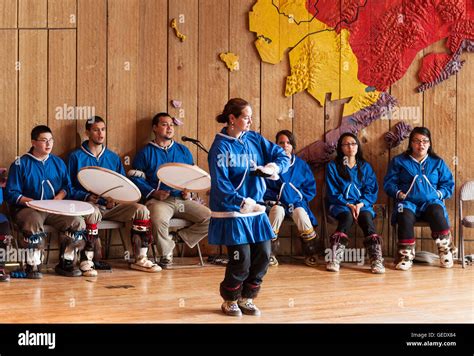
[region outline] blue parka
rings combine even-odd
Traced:
[[[281,202],[285,209],[286,214],[290,215],[290,210],[300,207],[304,208],[310,219],[313,226],[317,226],[318,223],[316,218],[309,207],[309,202],[316,197],[316,184],[313,173],[307,163],[295,155],[290,158],[290,166],[287,172],[280,175],[280,179],[275,181],[267,180],[267,190],[263,199]]]
[[[167,163],[183,163],[193,165],[193,158],[191,153],[187,147],[174,141],[166,148],[161,147],[152,141],[137,153],[132,165],[134,170],[143,172],[145,177],[132,176],[130,178],[137,186],[140,190],[143,197],[148,198],[156,190],[165,190],[170,191],[170,195],[176,197],[181,196],[181,191],[172,188],[159,181],[157,176],[157,172],[161,165]]]
[[[280,170],[280,174],[285,173],[289,166],[290,160],[281,147],[269,141],[259,134],[253,131],[243,132],[238,139],[227,135],[227,129],[225,128],[217,134],[210,150],[208,158],[211,178],[210,207],[212,212],[208,235],[210,244],[227,245],[236,245],[266,241],[272,239],[274,235],[268,218],[265,212],[259,213],[240,214],[240,208],[244,198],[251,198],[262,204],[266,186],[266,179],[252,174],[257,166],[263,166],[269,163],[276,163]]]
[[[341,177],[337,170],[335,160],[328,163],[326,171],[326,194],[329,205],[329,214],[334,217],[343,212],[351,212],[350,208],[345,205],[349,204],[354,204],[363,203],[364,205],[359,211],[369,211],[375,218],[375,213],[373,207],[377,200],[378,190],[378,185],[376,176],[374,170],[368,162],[358,163],[351,168],[346,166],[349,173],[350,179],[346,180]],[[358,171],[358,167],[359,163],[362,176],[359,180]]]
[[[394,214],[402,207],[411,210],[415,215],[419,217],[421,213],[425,211],[428,205],[433,204],[438,204],[442,206],[444,211],[445,217],[449,222],[447,211],[443,200],[451,197],[454,191],[454,182],[453,175],[444,161],[440,158],[433,157],[428,154],[420,163],[410,155],[403,153],[393,158],[388,168],[387,174],[384,179],[384,191],[391,197],[395,199],[397,205]],[[397,196],[400,191],[407,195],[403,201],[397,201]]]

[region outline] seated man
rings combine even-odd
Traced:
[[[280,179],[275,181],[267,180],[267,190],[264,197],[265,200],[274,202],[269,214],[269,219],[275,234],[275,238],[272,244],[272,254],[270,258],[270,265],[274,266],[279,264],[275,256],[278,245],[278,240],[276,240],[281,225],[286,215],[291,217],[297,226],[300,236],[302,240],[305,257],[305,263],[310,266],[316,265],[316,243],[317,235],[313,227],[318,225],[317,221],[310,209],[309,203],[316,195],[316,183],[312,172],[307,163],[294,154],[296,147],[296,141],[293,134],[287,130],[282,130],[276,134],[276,143],[285,150],[291,162],[290,167],[287,172],[280,175]]]
[[[20,247],[29,249],[27,255],[26,268],[27,278],[35,279],[42,278],[41,270],[43,246],[43,240],[45,236],[44,228],[45,224],[52,226],[61,232],[60,241],[60,260],[55,269],[58,274],[72,277],[82,275],[77,266],[77,252],[82,250],[85,244],[83,237],[85,225],[83,218],[79,216],[66,216],[41,212],[26,206],[26,202],[33,200],[46,200],[51,199],[60,200],[72,196],[72,189],[65,163],[58,157],[51,154],[54,143],[52,133],[49,127],[41,125],[32,129],[31,136],[31,150],[12,163],[9,171],[6,189],[6,199],[11,208],[13,218],[22,233],[24,239],[20,241]]]
[[[106,168],[121,174],[125,175],[124,167],[118,155],[105,147],[104,143],[106,136],[106,126],[104,120],[97,115],[87,120],[85,127],[89,139],[83,142],[80,148],[70,154],[68,160],[68,170],[75,192],[74,199],[86,201],[95,205],[95,213],[85,217],[87,233],[85,249],[81,255],[81,269],[84,276],[92,276],[97,274],[95,269],[110,269],[110,265],[100,261],[101,255],[101,246],[97,228],[98,223],[103,219],[122,222],[127,222],[133,219],[131,237],[135,262],[131,264],[131,268],[149,272],[156,272],[162,269],[147,258],[148,247],[152,240],[150,228],[150,214],[146,206],[136,203],[126,203],[118,204],[110,199],[100,198],[96,195],[86,191],[77,178],[80,169],[87,166],[96,166]]]
[[[190,200],[190,193],[173,189],[158,180],[157,172],[162,164],[173,162],[183,163],[193,165],[193,159],[191,153],[187,147],[174,141],[174,122],[168,113],[159,113],[152,119],[152,129],[156,138],[136,154],[133,164],[133,169],[128,173],[130,177],[137,185],[146,199],[146,205],[150,211],[154,236],[160,256],[160,266],[167,269],[172,265],[173,250],[175,246],[175,241],[181,239],[193,248],[201,239],[207,236],[211,212],[207,207],[194,201]],[[179,231],[179,235],[174,238],[169,235],[169,223],[172,217],[182,218],[190,221],[195,224]]]

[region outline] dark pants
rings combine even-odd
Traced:
[[[236,300],[240,297],[247,298],[255,298],[259,291],[262,280],[267,271],[271,252],[271,240],[259,243],[227,246],[229,261],[226,268],[225,277],[220,286],[220,293],[224,300]]]
[[[428,222],[430,226],[432,232],[438,232],[442,231],[449,230],[449,226],[447,221],[444,215],[444,211],[441,205],[437,204],[430,204],[427,208],[420,216],[421,220]],[[415,239],[414,225],[417,220],[416,216],[411,210],[407,209],[403,209],[403,211],[397,213],[398,235],[398,241],[411,241]]]
[[[376,229],[373,220],[372,214],[367,211],[359,212],[359,216],[357,220],[358,225],[360,226],[365,236],[369,236],[376,233]],[[337,231],[347,234],[354,222],[354,219],[351,212],[344,212],[337,215],[336,219],[338,220],[338,224]]]

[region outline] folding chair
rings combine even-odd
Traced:
[[[121,222],[114,221],[108,220],[102,220],[98,225],[98,230],[105,230],[105,239],[104,243],[105,257],[106,260],[109,259],[110,247],[114,247],[118,246],[123,248],[124,254],[127,250],[124,238],[121,229],[125,227],[125,223]],[[122,243],[112,244],[113,230],[118,230],[121,242]]]
[[[122,246],[125,253],[126,247],[122,233],[121,229],[126,225],[120,222],[104,220],[98,224],[98,230],[106,230],[105,235],[105,247],[104,245],[105,253],[105,259],[109,258],[110,247],[118,246]],[[51,241],[53,235],[58,235],[59,231],[52,226],[48,225],[44,225],[44,231],[47,235],[45,243],[45,250],[46,254],[45,263],[47,265],[49,261],[49,256],[51,251],[59,251],[59,246],[56,248],[51,248]],[[112,233],[114,229],[118,229],[121,240],[121,244],[111,244],[112,237]],[[58,242],[59,245],[59,239]]]
[[[57,248],[51,248],[51,243],[52,235],[58,232],[53,226],[47,225],[43,225],[44,231],[47,235],[45,241],[44,252],[46,253],[46,257],[44,263],[46,265],[48,264],[50,251],[60,250]],[[10,207],[8,204],[5,204],[7,213],[7,217],[9,221],[11,231],[14,236],[12,243],[18,251],[19,246],[18,241],[22,234],[17,224],[13,220]],[[24,261],[15,261],[21,263]]]
[[[178,231],[182,229],[192,225],[193,223],[187,220],[178,218],[173,218],[170,220],[169,229],[171,231]],[[203,267],[204,263],[199,243],[195,247],[197,248],[199,260],[200,260],[199,264],[195,265],[177,265],[178,268],[185,267],[189,267],[198,266]],[[179,242],[175,242],[178,248],[178,253],[182,259],[184,255],[184,249],[186,244],[183,240]],[[156,241],[154,241],[152,248],[153,256],[156,263],[158,263],[157,254],[155,249],[156,247]]]
[[[172,231],[178,231],[184,228],[192,225],[192,222],[189,221],[184,219],[176,218],[172,218],[170,221],[169,230]],[[178,247],[178,254],[179,252],[181,258],[184,257],[184,252],[186,244],[184,241],[180,242],[177,243]],[[204,263],[199,243],[197,243],[196,246],[198,252],[198,256],[200,261],[200,267],[204,266]]]
[[[472,215],[464,216],[462,206],[463,202],[468,201],[474,201],[474,181],[467,181],[462,185],[460,190],[459,207],[459,256],[457,256],[461,259],[462,267],[464,269],[466,263],[465,258],[464,241],[474,241],[473,239],[464,239],[464,228],[474,228],[474,216]]]
[[[391,222],[392,228],[392,250],[393,248],[392,255],[395,259],[396,258],[398,237],[398,228],[396,220]],[[420,219],[417,219],[414,225],[414,228],[429,228],[430,226],[428,222]],[[430,237],[425,237],[421,236],[417,238],[415,236],[415,239],[423,241],[424,240],[432,241],[434,243],[433,239]],[[394,209],[396,209],[396,205],[394,204],[393,203]],[[418,254],[422,252],[424,251],[419,251]],[[432,254],[430,253],[428,252],[428,254]]]
[[[397,253],[398,233],[398,225],[396,221],[395,220],[392,224],[392,254],[393,258],[397,258]],[[421,220],[417,220],[414,225],[415,228],[420,227],[418,228],[426,227],[430,227],[429,223],[425,221]],[[432,241],[432,238],[420,237],[417,239],[422,240],[428,240]]]

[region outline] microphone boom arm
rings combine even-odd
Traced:
[[[185,136],[183,136],[181,141],[190,142],[195,145],[200,149],[209,154],[209,152],[203,145],[199,140],[195,139],[191,139]]]

